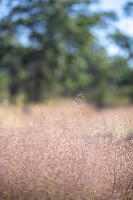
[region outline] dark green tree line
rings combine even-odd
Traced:
[[[11,1],[7,0],[7,12],[0,20],[0,70],[4,72],[8,77],[7,86],[11,99],[15,97],[21,93],[23,93],[28,101],[41,101],[51,94],[60,95],[75,95],[80,92],[85,93],[89,99],[96,99],[99,105],[102,105],[107,92],[112,87],[114,79],[112,80],[112,67],[114,60],[110,65],[110,60],[104,48],[99,44],[97,39],[92,32],[92,28],[94,27],[106,29],[111,26],[111,21],[117,20],[116,14],[111,12],[96,12],[92,11],[91,6],[93,3],[97,3],[97,1],[85,0],[29,0],[18,1],[14,0]],[[22,41],[26,38],[27,42],[26,44]],[[2,6],[2,0],[0,2]],[[114,86],[116,88],[115,83]]]
[[[131,100],[133,103],[133,37],[127,34],[126,34],[119,30],[115,30],[117,31],[111,35],[112,40],[116,43],[115,44],[119,46],[123,52],[124,56],[127,61],[128,64],[129,62],[131,67],[125,63],[124,66],[125,66],[125,70],[121,71],[121,73],[118,73],[122,76],[121,77],[118,82],[119,82],[119,88],[123,88],[123,90],[126,96],[128,96]],[[123,10],[126,17],[133,17],[133,2],[131,1],[129,1],[124,5]],[[121,69],[123,69],[122,65],[121,63]]]

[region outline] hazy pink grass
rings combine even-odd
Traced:
[[[80,123],[82,107],[79,101],[71,114],[68,121],[64,117],[63,113],[57,119],[48,118],[44,116],[40,116],[27,127],[15,129],[11,131],[12,133],[3,135],[0,139],[0,200],[6,199],[15,200],[92,200],[133,200],[133,146],[132,139],[128,140],[121,138],[117,140],[112,135],[106,134],[107,129],[103,128],[103,135],[92,137],[83,137],[80,133]],[[90,126],[93,132],[93,122]],[[100,124],[98,129],[102,130]]]

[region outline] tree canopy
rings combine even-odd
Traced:
[[[3,91],[7,90],[7,98],[9,98],[13,101],[21,94],[25,96],[25,101],[34,101],[36,102],[41,101],[53,95],[60,96],[72,96],[82,92],[91,100],[96,100],[99,106],[103,105],[109,89],[112,91],[117,88],[121,81],[117,80],[117,72],[120,71],[116,69],[116,75],[113,79],[114,67],[117,63],[119,69],[121,64],[130,72],[130,68],[126,59],[119,57],[110,58],[107,53],[104,47],[100,45],[99,41],[93,33],[92,28],[97,26],[97,29],[105,29],[111,26],[110,22],[118,19],[116,14],[112,12],[108,12],[94,11],[91,7],[92,5],[98,1],[86,0],[26,0],[21,1],[11,0],[13,1],[7,0],[5,5],[7,10],[6,14],[0,17],[0,68],[4,81],[1,80],[4,85]],[[112,37],[114,41],[128,52],[130,58],[132,55],[132,39],[119,33],[115,33]],[[121,80],[122,78],[122,82],[124,78],[122,70]],[[0,1],[1,7],[3,1]]]

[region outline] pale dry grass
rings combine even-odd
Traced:
[[[0,109],[1,128],[0,135],[0,200],[68,200],[133,200],[133,194],[133,122],[133,108],[124,108],[106,109],[98,112],[94,107],[89,106],[84,102],[77,99],[74,103],[69,101],[58,105],[52,105],[52,102],[48,105],[31,105],[27,108],[9,106],[5,108]]]

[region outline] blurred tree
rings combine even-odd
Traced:
[[[133,15],[133,2],[132,1],[129,1],[125,4],[124,9],[125,13],[128,17],[129,16]]]
[[[90,92],[96,96],[100,105],[104,94],[108,79],[108,66],[107,55],[105,51],[98,43],[95,37],[92,33],[91,29],[95,26],[102,28],[107,28],[110,24],[110,20],[116,20],[117,16],[111,12],[93,12],[90,5],[98,1],[82,0],[25,0],[21,1],[11,0],[13,1],[7,0],[7,9],[8,11],[5,16],[2,16],[0,20],[0,32],[1,42],[0,46],[1,54],[1,59],[0,66],[8,71],[10,81],[9,90],[11,96],[15,96],[18,92],[23,91],[26,95],[29,101],[40,101],[52,89],[60,94],[73,95],[80,91]],[[25,37],[27,38],[27,45],[20,41]],[[25,32],[26,36],[23,36]]]
[[[130,36],[118,30],[116,30],[116,32],[110,35],[111,37],[117,45],[121,48],[122,48],[122,51],[124,51],[125,55],[126,58],[130,60],[132,60],[133,58],[133,38]]]
[[[133,37],[120,31],[121,30],[116,30],[116,32],[110,35],[114,42],[121,48],[125,55],[125,60],[119,57],[118,56],[116,65],[120,66],[121,66],[121,71],[119,71],[119,79],[117,80],[119,83],[120,89],[121,87],[121,86],[125,88],[124,90],[126,95],[130,97],[131,101],[133,102],[133,68],[132,62],[133,64]],[[124,9],[125,15],[128,17],[132,17],[133,15],[133,2],[131,1],[130,1],[125,4]],[[124,61],[127,60],[126,62]],[[116,59],[115,60],[116,62]],[[119,64],[120,62],[120,65]],[[128,64],[129,63],[131,64]]]

